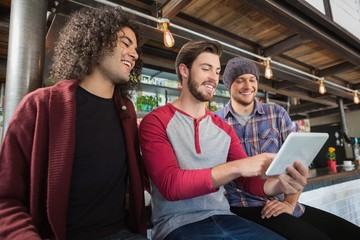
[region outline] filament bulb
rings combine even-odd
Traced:
[[[165,18],[160,18],[158,27],[163,31],[163,41],[165,46],[170,48],[170,47],[174,46],[175,42],[174,38],[171,33],[169,29],[168,28],[170,24],[170,23],[169,19]]]
[[[359,104],[360,102],[358,94],[358,91],[355,91],[354,98],[354,102],[355,104]]]
[[[270,61],[272,60],[268,59],[264,61],[265,65],[265,78],[270,79],[273,77],[273,73],[270,65]]]
[[[164,31],[164,44],[165,46],[170,48],[170,47],[174,46],[175,42],[175,41],[169,29],[167,27]]]
[[[320,80],[319,89],[319,93],[321,94],[325,94],[326,92],[326,90],[323,80]]]

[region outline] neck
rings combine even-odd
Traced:
[[[80,86],[89,92],[99,97],[105,98],[109,99],[113,97],[114,92],[115,84],[113,83],[109,80],[103,78],[102,76],[95,73],[92,73],[84,78],[80,83]]]
[[[204,116],[206,111],[205,104],[205,102],[202,102],[196,99],[190,94],[192,96],[185,96],[186,94],[182,92],[180,96],[176,101],[172,103],[175,107],[185,112],[191,116],[196,119],[198,119]]]
[[[252,113],[254,111],[255,105],[255,100],[251,102],[251,103],[247,105],[241,104],[232,99],[231,100],[231,106],[233,110],[234,111],[238,114],[244,115],[248,115]]]

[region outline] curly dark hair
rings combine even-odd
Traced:
[[[97,8],[83,8],[71,15],[67,23],[60,32],[58,40],[55,47],[52,67],[50,73],[50,79],[56,81],[66,79],[82,80],[87,75],[91,73],[94,62],[98,62],[106,56],[112,54],[116,46],[118,31],[127,26],[134,31],[139,47],[142,40],[142,33],[141,26],[133,20],[131,16],[120,8],[116,8],[107,6],[102,6]],[[140,81],[143,63],[140,57],[141,55],[140,46],[137,50],[139,56],[131,72],[129,81],[125,84],[118,84],[121,93],[125,96],[129,96],[131,91],[137,86]]]

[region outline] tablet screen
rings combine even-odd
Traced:
[[[291,132],[288,136],[278,152],[276,156],[268,168],[265,174],[268,176],[276,175],[286,173],[287,166],[292,166],[297,160],[302,162],[305,167],[309,166],[329,137],[328,133],[319,133]]]

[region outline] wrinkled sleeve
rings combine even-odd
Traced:
[[[7,239],[18,240],[27,239],[40,239],[35,226],[33,220],[29,214],[29,191],[30,185],[29,181],[30,169],[30,163],[33,134],[33,118],[35,114],[27,106],[30,105],[25,103],[16,111],[13,118],[10,123],[3,141],[0,156],[0,239]],[[23,103],[27,100],[22,100]]]
[[[172,201],[181,200],[195,197],[217,191],[218,189],[214,188],[212,183],[211,168],[192,170],[186,170],[180,168],[171,144],[166,133],[168,115],[156,115],[150,112],[142,121],[140,125],[140,143],[145,167],[150,178],[160,192],[167,200]]]

